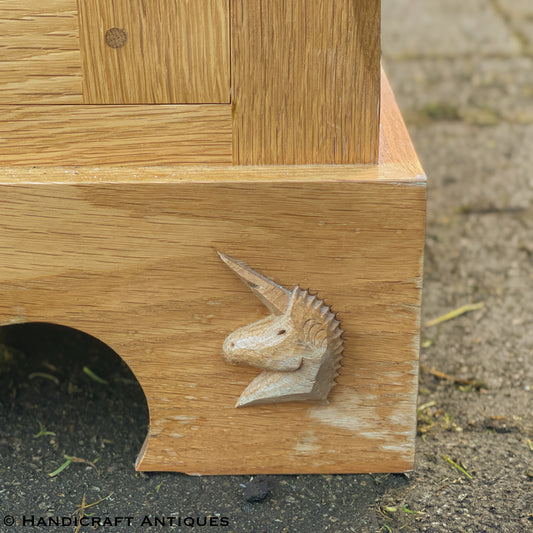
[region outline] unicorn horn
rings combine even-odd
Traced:
[[[291,292],[273,281],[253,270],[244,263],[234,259],[220,252],[217,252],[220,257],[241,279],[251,290],[258,299],[275,315],[281,315],[285,313],[291,297]]]

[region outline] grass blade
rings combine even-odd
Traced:
[[[41,378],[47,379],[53,382],[57,385],[60,383],[58,378],[48,373],[40,372],[36,372],[29,374],[28,378],[30,379]]]
[[[69,457],[58,469],[53,472],[48,474],[50,477],[54,477],[60,473],[66,468],[73,462],[73,459]]]
[[[434,319],[430,320],[424,324],[424,327],[430,327],[441,323],[455,318],[464,314],[468,312],[480,309],[484,307],[484,302],[477,302],[479,303],[467,304],[451,311]]]
[[[96,374],[89,368],[86,366],[83,367],[83,372],[95,381],[101,384],[107,385],[110,383]]]
[[[38,423],[39,423],[40,428],[38,433],[34,435],[34,438],[38,438],[42,436],[56,436],[56,433],[51,431],[48,431],[43,424],[39,421]]]
[[[443,455],[441,457],[444,459],[461,472],[465,475],[470,479],[472,479],[472,477],[466,470],[456,463],[451,459],[447,456]]]

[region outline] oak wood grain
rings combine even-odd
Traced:
[[[233,164],[337,164],[376,163],[378,154],[380,70],[380,2],[376,0],[273,0],[266,1],[245,0],[231,0],[232,27],[232,95],[234,128]]]
[[[78,30],[78,13],[76,0],[1,0],[0,5],[0,104],[73,104],[82,103],[82,72]]]
[[[111,104],[230,103],[229,23],[229,0],[196,0],[192,1],[160,0],[155,1],[133,0],[79,0],[81,29],[81,43],[84,77],[84,102],[91,104]],[[122,31],[126,39],[123,46],[114,48],[106,44],[106,32],[112,28]]]
[[[0,165],[118,165],[227,164],[231,164],[231,111],[229,105],[95,106],[48,106],[0,106],[2,120],[0,130]]]
[[[0,218],[1,323],[45,321],[77,328],[105,341],[126,361],[142,385],[150,407],[150,436],[137,468],[144,470],[173,470],[207,474],[275,472],[279,473],[314,472],[401,471],[413,467],[421,263],[423,253],[425,189],[417,184],[347,181],[243,183],[234,178],[225,182],[109,183],[99,183],[14,184],[3,188]],[[298,284],[315,292],[334,308],[345,332],[344,356],[336,386],[331,391],[328,405],[305,402],[235,408],[236,400],[258,371],[250,367],[228,365],[222,354],[223,339],[236,328],[269,315],[262,305],[219,259],[217,249],[243,259],[288,288]]]
[[[209,474],[395,472],[413,469],[422,271],[425,223],[425,179],[390,91],[384,89],[382,107],[381,161],[379,165],[270,166],[48,167],[0,166],[0,228],[0,324],[46,321],[80,329],[106,342],[127,362],[143,387],[150,409],[150,429],[136,466],[140,470],[167,470]],[[287,288],[297,284],[316,293],[335,309],[345,334],[343,365],[327,404],[291,403],[238,408],[233,407],[242,390],[259,371],[227,364],[221,351],[224,338],[237,328],[268,315],[264,307],[219,258],[217,251],[238,257]]]
[[[159,180],[225,180],[235,172],[235,168],[200,170],[185,165],[211,162],[225,164],[231,164],[231,120],[229,106],[177,106],[108,107],[92,106],[84,108],[72,107],[6,107],[4,117],[10,121],[3,124],[4,132],[0,131],[0,163],[0,181],[29,178],[44,182],[57,179],[92,180],[93,168],[80,168],[73,172],[37,169],[31,168],[36,164],[111,165],[115,164],[160,165],[168,161],[181,167],[172,166],[153,168],[109,168],[105,178],[112,181]],[[410,180],[415,176],[425,177],[385,74],[382,79],[381,119],[379,165],[294,166],[270,166],[264,171],[260,167],[250,166],[239,168],[239,180],[287,180],[292,181],[330,179],[383,179]],[[184,124],[188,124],[187,142],[197,139],[201,146],[185,144],[177,148],[172,136],[183,131]],[[24,171],[10,169],[10,165],[26,165]],[[89,135],[89,152],[84,149],[85,133]],[[198,131],[194,129],[196,120],[199,121]],[[116,122],[118,134],[113,131]],[[107,123],[108,116],[114,120]],[[207,132],[204,139],[201,132]]]
[[[408,175],[416,176],[420,176],[424,174],[422,167],[410,138],[408,131],[404,122],[385,71],[382,68],[381,97],[381,132],[380,141],[379,164],[380,168],[385,168],[389,165],[398,166],[402,166]]]

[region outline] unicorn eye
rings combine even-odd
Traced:
[[[277,332],[279,333],[276,334],[281,335],[282,335],[286,333],[286,330],[284,329],[281,330]]]

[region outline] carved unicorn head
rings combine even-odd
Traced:
[[[271,311],[272,315],[252,324],[239,328],[228,336],[223,345],[223,352],[227,361],[233,364],[246,364],[263,369],[262,373],[254,379],[241,395],[236,406],[291,401],[326,400],[330,390],[335,384],[343,349],[342,331],[334,313],[320,300],[297,287],[290,291],[254,271],[241,262],[219,253],[221,258],[245,283],[252,291]]]

